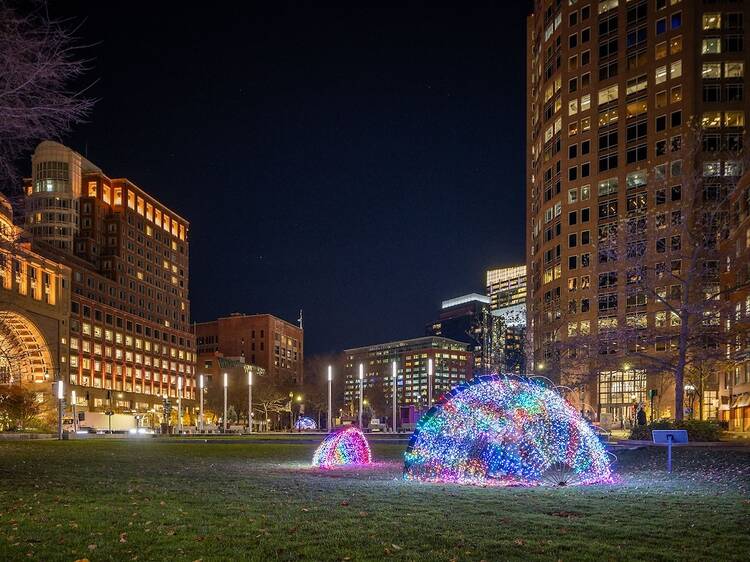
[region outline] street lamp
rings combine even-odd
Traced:
[[[362,429],[362,387],[364,384],[365,377],[364,370],[364,366],[361,362],[359,365],[359,428]]]
[[[432,388],[433,366],[433,361],[431,357],[428,361],[428,409],[432,407],[432,395],[433,393]]]
[[[248,373],[248,433],[252,433],[252,389],[253,381],[252,372],[251,369]]]
[[[64,383],[62,379],[57,380],[57,389],[58,411],[58,439],[62,441],[63,435],[63,430],[62,426],[63,414],[64,392]]]
[[[392,370],[393,392],[392,417],[393,430],[394,434],[397,432],[397,364],[394,359],[392,362]]]
[[[182,403],[181,405],[182,398],[183,379],[180,375],[177,380],[178,407],[178,427],[179,433],[183,433],[182,416]]]
[[[330,364],[328,367],[327,382],[328,380],[328,406],[327,425],[327,429],[329,433],[331,431],[332,421],[332,367]]]
[[[224,405],[223,416],[223,431],[226,435],[227,427],[227,402],[228,380],[228,375],[225,371],[223,374],[223,380],[224,400],[223,407]]]
[[[199,421],[200,431],[203,432],[204,430],[204,411],[203,407],[204,395],[203,397],[204,391],[204,378],[203,374],[200,374],[199,377],[200,401],[200,408]]]
[[[693,419],[694,415],[693,409],[696,389],[694,385],[689,383],[684,387],[687,394],[689,398],[690,410],[690,419]]]
[[[72,413],[73,421],[73,428],[74,432],[77,432],[77,426],[76,403],[76,391],[73,389],[71,392]]]

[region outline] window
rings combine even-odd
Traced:
[[[701,126],[705,128],[715,128],[721,126],[721,112],[703,112],[701,120]]]
[[[679,78],[682,74],[682,63],[680,59],[671,63],[670,68],[670,79]]]
[[[671,39],[669,42],[670,54],[676,54],[682,51],[682,36],[680,35]]]
[[[682,115],[681,111],[676,111],[671,113],[670,118],[670,126],[673,127],[677,127],[681,125],[682,123]]]
[[[743,127],[745,123],[743,111],[726,111],[724,118],[724,126],[729,127]]]
[[[702,44],[701,53],[705,55],[706,54],[719,54],[721,51],[721,43],[719,38],[707,38],[702,40]]]
[[[655,47],[655,59],[658,60],[667,56],[667,43],[665,42],[660,42],[662,43],[658,43]]]
[[[717,30],[721,28],[721,13],[704,13],[702,16],[702,30]]]
[[[645,170],[640,170],[629,173],[627,176],[626,181],[627,189],[633,189],[641,187],[646,185],[647,179],[647,174]]]
[[[656,21],[655,27],[656,29],[656,34],[658,35],[662,34],[666,32],[666,18],[661,18]]]
[[[656,68],[655,75],[655,83],[658,84],[665,82],[667,78],[667,66],[661,66]]]
[[[737,61],[730,62],[724,62],[724,76],[727,78],[740,78],[744,76],[744,63]]]
[[[670,92],[670,103],[679,103],[682,99],[682,85],[671,87]]]
[[[617,191],[618,185],[618,178],[610,178],[599,182],[598,187],[598,195],[603,196],[618,192]]]
[[[670,22],[670,26],[672,30],[681,28],[682,16],[681,12],[676,12],[671,15]]]
[[[599,90],[598,97],[598,106],[618,99],[618,84],[613,85]]]

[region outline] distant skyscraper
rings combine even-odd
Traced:
[[[474,371],[479,371],[482,367],[485,355],[484,348],[488,346],[488,335],[490,317],[488,313],[490,299],[484,295],[473,293],[443,301],[438,320],[428,325],[426,331],[427,335],[441,336],[447,338],[466,343],[474,355]]]
[[[486,275],[486,286],[493,317],[501,319],[496,337],[503,352],[503,363],[505,372],[526,373],[526,309],[527,287],[526,265],[489,269]]]

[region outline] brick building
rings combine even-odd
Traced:
[[[211,373],[216,366],[218,357],[241,359],[244,363],[262,368],[268,376],[283,380],[288,380],[293,384],[301,384],[303,380],[303,370],[304,352],[303,348],[304,332],[300,327],[269,314],[258,314],[248,315],[235,313],[227,317],[223,317],[213,321],[196,324],[196,330],[199,372]]]

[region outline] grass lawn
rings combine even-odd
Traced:
[[[750,560],[750,450],[676,449],[674,456],[676,471],[670,477],[664,473],[665,450],[649,449],[619,453],[618,469],[622,482],[613,485],[571,488],[503,489],[405,482],[400,479],[402,446],[385,444],[372,447],[379,465],[368,469],[321,471],[308,468],[314,444],[238,443],[234,444],[91,440],[64,442],[0,442],[0,560],[206,560],[447,560]]]

